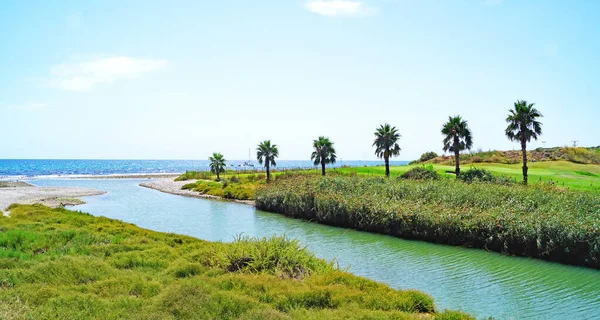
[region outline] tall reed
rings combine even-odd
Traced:
[[[343,176],[325,177],[297,176],[289,179],[279,179],[274,183],[257,188],[255,196],[257,208],[331,225],[391,235],[409,239],[417,239],[446,244],[481,248],[505,253],[532,257],[576,265],[600,268],[600,196],[584,192],[564,191],[548,188],[480,183],[465,184],[459,181],[413,181],[372,177],[351,177]]]

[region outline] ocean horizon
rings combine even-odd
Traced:
[[[124,159],[114,160],[74,159],[0,159],[0,180],[30,179],[45,178],[123,175],[150,174],[175,174],[193,170],[204,171],[209,170],[209,160],[128,160]],[[278,160],[275,169],[306,169],[315,168],[311,160]],[[334,168],[345,166],[355,167],[364,166],[375,166],[384,165],[383,160],[341,160],[327,167]],[[239,160],[228,160],[227,168],[233,170],[260,170],[264,168],[256,161]],[[390,161],[390,165],[406,165],[409,161]]]

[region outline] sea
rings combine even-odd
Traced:
[[[167,174],[182,173],[188,171],[209,171],[209,160],[81,160],[51,159],[47,160],[39,159],[0,159],[0,180],[14,180],[56,178],[83,178],[90,176],[128,175],[149,174]],[[278,160],[276,169],[300,169],[316,168],[310,160]],[[227,168],[231,170],[264,170],[256,161],[251,162],[247,160],[233,160],[227,162]],[[382,166],[384,161],[343,160],[327,168],[346,166],[354,167],[373,166]],[[391,161],[390,165],[407,165],[408,161]]]

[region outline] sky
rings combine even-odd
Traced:
[[[0,139],[0,158],[33,159],[205,159],[214,152],[222,152],[227,159],[247,159],[249,148],[253,153],[258,142],[269,139],[278,146],[281,160],[309,160],[313,140],[322,135],[334,141],[339,159],[355,160],[376,160],[372,146],[375,129],[385,122],[397,127],[401,135],[399,160],[412,160],[429,150],[442,153],[441,127],[449,116],[459,115],[468,120],[474,139],[474,150],[510,150],[520,148],[504,136],[506,114],[516,100],[532,101],[543,114],[543,136],[530,147],[572,145],[574,140],[583,146],[600,145],[600,1],[590,0],[573,1],[529,0],[326,0],[114,1],[0,1],[0,116],[3,134]]]

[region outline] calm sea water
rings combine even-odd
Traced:
[[[42,186],[75,186],[95,188],[107,191],[104,195],[85,198],[88,203],[74,208],[95,215],[118,219],[149,229],[188,235],[211,241],[230,241],[239,234],[259,237],[284,234],[299,241],[320,257],[330,260],[334,259],[355,274],[386,283],[397,289],[412,288],[423,291],[433,296],[438,308],[460,309],[481,318],[492,316],[497,319],[600,319],[600,271],[586,268],[562,265],[528,258],[510,257],[482,250],[440,245],[330,227],[260,211],[250,206],[227,202],[181,197],[139,187],[139,182],[148,180],[61,180],[43,179],[30,182]]]
[[[189,170],[209,170],[208,160],[28,160],[10,159],[8,160],[0,160],[0,179],[11,179],[36,177],[100,175],[137,174],[160,173],[180,173]],[[294,160],[278,160],[276,168],[313,168],[312,161]],[[382,165],[383,161],[356,161],[340,161],[333,166],[371,166]],[[227,161],[228,168],[236,170],[245,169],[252,169],[252,167],[244,166],[244,160]],[[393,161],[392,165],[405,165],[407,161]],[[254,161],[255,169],[261,169],[258,163]]]

